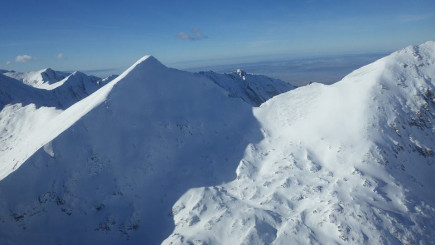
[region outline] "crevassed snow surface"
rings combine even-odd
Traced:
[[[144,57],[120,76],[84,99],[64,110],[54,110],[41,131],[28,130],[32,149],[12,150],[7,161],[15,157],[26,161],[19,169],[0,181],[0,198],[0,216],[0,243],[26,244],[35,241],[46,244],[120,243],[167,244],[379,244],[429,244],[433,242],[435,222],[434,167],[435,129],[432,121],[435,116],[435,42],[429,42],[419,46],[409,47],[353,72],[341,81],[331,86],[313,84],[276,96],[254,109],[240,100],[227,98],[229,89],[205,77],[165,67],[152,57]]]
[[[221,185],[191,189],[172,207],[176,226],[174,232],[163,244],[396,244],[430,244],[434,242],[435,232],[435,178],[435,153],[434,120],[435,112],[435,42],[429,42],[416,47],[409,47],[355,71],[336,84],[329,86],[314,84],[272,98],[253,112],[263,128],[264,138],[259,144],[250,145],[237,169],[237,180]]]

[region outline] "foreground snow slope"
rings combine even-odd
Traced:
[[[62,243],[71,244],[93,243],[118,244],[129,241],[133,243],[157,244],[164,240],[173,230],[172,204],[187,190],[194,187],[222,184],[235,178],[235,170],[248,144],[262,139],[259,126],[252,113],[251,106],[239,99],[229,99],[224,90],[202,76],[167,68],[152,57],[144,57],[119,77],[89,96],[65,110],[48,122],[46,128],[28,136],[28,141],[47,144],[26,161],[19,169],[0,181],[0,196],[8,198],[0,199],[0,243],[24,244],[35,241],[46,244]],[[15,155],[10,154],[9,158],[22,156],[22,149]],[[70,127],[58,136],[53,136]]]
[[[266,76],[249,74],[239,69],[236,72],[221,74],[210,71],[197,73],[208,78],[228,92],[230,97],[237,97],[254,106],[258,106],[274,96],[286,92],[295,88],[295,87],[285,82],[278,79],[274,79]]]
[[[313,84],[273,98],[254,110],[263,130],[264,138],[260,143],[249,146],[237,169],[237,180],[221,185],[191,189],[173,206],[175,230],[163,244],[426,244],[433,244],[435,235],[435,134],[435,42],[429,42],[415,47],[409,47],[355,71],[336,84],[329,86]]]

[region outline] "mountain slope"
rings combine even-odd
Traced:
[[[42,89],[51,90],[61,85],[63,83],[57,83],[68,76],[70,74],[63,72],[55,71],[49,68],[37,71],[26,72],[4,71],[3,73],[4,75],[21,81],[25,84],[37,88]]]
[[[101,87],[100,83],[101,79],[78,72],[75,72],[62,80],[55,83],[56,87],[49,90],[29,86],[20,81],[4,75],[0,73],[0,173],[0,180],[15,170],[28,158],[37,150],[68,127],[54,130],[49,126],[59,128],[56,124],[65,125],[71,125],[83,115],[83,113],[77,113],[78,117],[73,117],[65,122],[58,121],[64,117],[57,117],[66,109],[89,95],[97,90]],[[56,132],[52,135],[51,131]],[[84,112],[90,111],[85,109]]]
[[[429,42],[419,46],[409,47],[355,71],[336,84],[329,86],[313,84],[275,97],[253,110],[263,129],[264,138],[260,143],[249,146],[237,169],[237,179],[226,184],[189,190],[173,207],[176,228],[164,244],[375,244],[431,244],[435,235],[435,196],[434,192],[435,134],[434,120],[435,114],[435,42]]]
[[[64,79],[58,82],[60,85],[52,90],[55,95],[58,99],[59,103],[61,104],[63,108],[67,108],[71,105],[77,102],[91,94],[97,90],[101,87],[100,82],[103,81],[102,79],[94,76],[90,76],[80,72],[76,71]],[[108,83],[105,80],[104,83]]]
[[[313,84],[276,96],[254,109],[239,99],[228,98],[229,87],[223,88],[204,76],[167,68],[152,57],[144,57],[122,74],[95,92],[64,110],[30,104],[17,105],[20,110],[11,111],[35,110],[39,114],[35,121],[9,113],[0,116],[1,122],[14,128],[0,127],[5,133],[2,142],[10,142],[13,129],[21,137],[17,144],[9,145],[0,155],[0,179],[0,204],[0,243],[26,244],[30,243],[59,244],[105,243],[157,244],[164,240],[163,244],[343,244],[347,243],[368,244],[431,243],[434,236],[435,198],[433,191],[435,132],[433,121],[435,114],[435,42],[429,42],[419,46],[406,48],[352,73],[332,86]],[[11,108],[20,103],[10,104],[7,100],[5,108]],[[220,85],[234,86],[226,81]]]
[[[173,204],[187,189],[205,185],[215,185],[235,178],[234,170],[248,143],[260,141],[261,135],[249,105],[240,100],[228,98],[223,90],[206,78],[165,67],[153,57],[144,57],[120,76],[92,94],[54,117],[37,138],[30,135],[27,139],[35,145],[46,144],[33,155],[17,170],[9,175],[0,182],[0,195],[9,197],[0,202],[0,243],[28,243],[33,240],[42,243],[65,243],[69,244],[92,243],[119,244],[124,242],[155,244],[160,243],[173,229],[171,210]],[[21,157],[18,153],[10,157]]]
[[[208,78],[228,92],[230,97],[237,97],[254,106],[258,106],[274,96],[286,92],[295,88],[295,87],[278,79],[273,79],[266,76],[249,74],[239,69],[236,72],[223,74],[216,73],[212,71],[202,72],[197,73]]]

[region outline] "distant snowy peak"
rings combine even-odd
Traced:
[[[112,75],[111,75],[102,79],[97,83],[101,86],[103,86],[113,80],[119,76],[115,74],[114,74]]]
[[[202,72],[198,73],[208,78],[228,92],[230,97],[237,97],[254,106],[258,106],[274,96],[286,92],[295,88],[295,87],[285,82],[278,79],[274,79],[266,76],[249,74],[239,68],[234,73],[220,74],[212,71]]]
[[[9,72],[10,77],[5,74],[0,74],[0,180],[16,169],[29,157],[38,149],[47,143],[85,114],[87,110],[83,109],[69,114],[65,112],[76,104],[80,102],[103,86],[99,84],[100,78],[93,76],[89,76],[80,72],[74,72],[63,79],[52,84],[53,86],[47,89],[29,86],[16,78],[26,79],[30,77],[29,74],[39,74],[45,79],[49,78],[56,79],[60,79],[63,75],[56,76],[57,72],[50,69],[46,69],[41,71],[26,73],[27,75],[23,76],[24,73]],[[60,118],[65,114],[69,116],[68,120]],[[57,120],[57,124],[49,124]],[[32,137],[38,138],[32,142]]]
[[[244,71],[240,69],[237,69],[236,72],[244,81],[246,78],[247,73]]]
[[[223,89],[205,77],[166,67],[152,57],[147,56],[141,59],[119,76],[89,96],[56,115],[44,125],[38,124],[35,131],[29,126],[28,134],[14,142],[5,146],[0,155],[0,164],[6,166],[0,172],[0,179],[19,167],[29,157],[43,145],[46,145],[13,174],[0,182],[0,196],[8,196],[7,200],[0,202],[0,243],[12,242],[25,244],[36,231],[40,234],[54,234],[57,243],[87,243],[124,244],[128,241],[133,244],[158,244],[173,230],[173,221],[170,212],[174,201],[187,190],[196,186],[211,185],[235,178],[234,170],[247,144],[261,138],[261,133],[256,130],[257,122],[252,114],[252,107],[240,100],[230,99]],[[20,187],[23,192],[17,193],[9,184]],[[25,221],[25,230],[19,225]],[[51,202],[51,196],[59,202]],[[20,223],[15,220],[20,215]],[[74,237],[70,236],[74,229]]]
[[[75,71],[70,75],[57,83],[58,85],[56,88],[52,90],[53,92],[59,100],[63,107],[66,108],[91,94],[100,88],[103,85],[100,85],[101,78],[85,74],[79,71]]]
[[[145,56],[119,76],[103,86],[99,85],[100,78],[89,76],[81,72],[76,71],[52,85],[57,85],[49,89],[40,89],[33,86],[26,86],[23,81],[32,75],[44,73],[47,69],[35,72],[21,73],[12,71],[7,74],[0,74],[0,180],[19,168],[19,166],[37,150],[52,140],[87,113],[104,101],[112,90],[113,86],[122,80],[128,80],[128,83],[142,82],[148,74],[165,74],[168,69],[153,57]],[[125,99],[131,94],[123,94]],[[139,91],[138,86],[132,91]]]
[[[0,109],[8,103],[30,103],[32,102],[41,106],[56,107],[60,109],[64,109],[77,102],[94,92],[114,78],[113,76],[103,79],[77,71],[70,74],[53,70],[49,68],[38,71],[23,73],[12,71],[6,71],[0,75]],[[34,83],[28,82],[33,80]]]
[[[3,107],[9,104],[14,104],[18,103],[25,104],[33,103],[39,106],[41,101],[47,101],[46,97],[47,91],[34,88],[35,87],[28,86],[23,83],[22,82],[10,77],[0,73],[0,112],[3,108]]]
[[[21,81],[25,84],[40,89],[51,90],[59,86],[58,82],[67,77],[70,74],[63,72],[55,71],[49,68],[48,68],[37,71],[25,72],[8,71],[2,74]]]

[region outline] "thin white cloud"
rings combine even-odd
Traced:
[[[199,28],[194,28],[191,33],[181,32],[179,32],[176,36],[181,39],[184,40],[196,41],[198,40],[207,39],[208,37],[208,36],[201,32]]]
[[[35,60],[36,58],[29,55],[18,55],[15,60],[16,62],[21,63],[25,63],[29,61]]]
[[[7,62],[6,60],[6,65],[10,65],[12,63],[9,59]]]
[[[429,19],[435,17],[435,13],[427,13],[425,14],[406,15],[403,15],[399,16],[399,19],[404,22],[412,22],[424,20]]]
[[[188,34],[184,32],[179,32],[177,35],[178,38],[185,40],[189,40],[190,38],[189,34]]]
[[[57,56],[57,58],[61,60],[65,58],[64,57],[63,53],[59,53]]]

